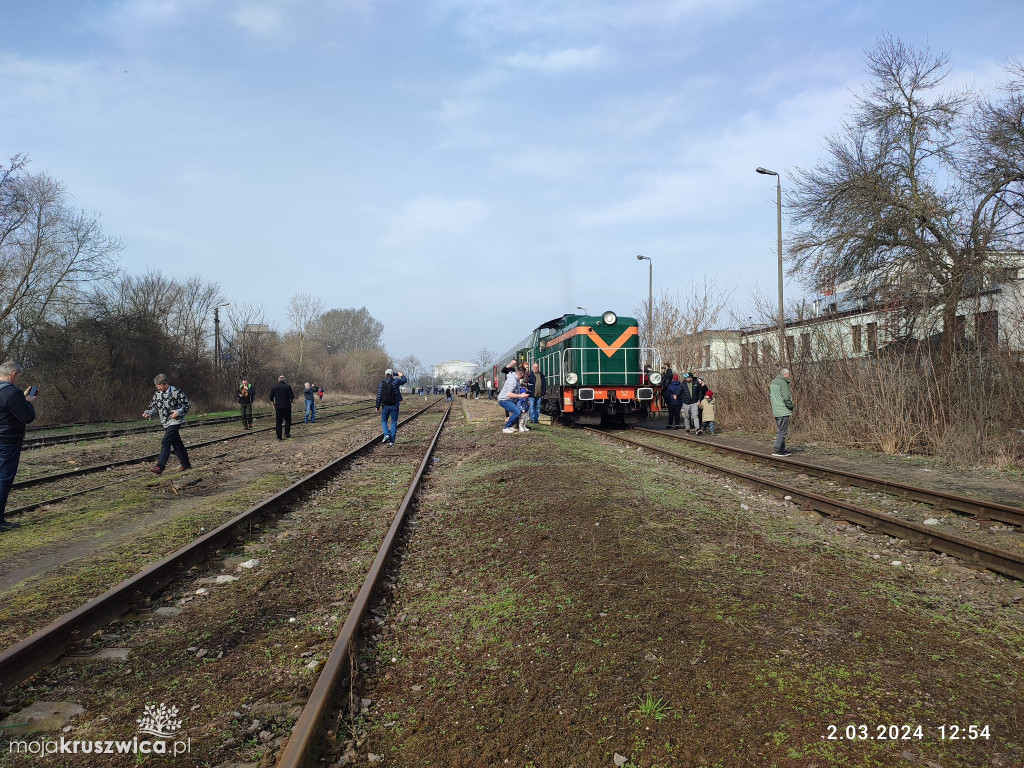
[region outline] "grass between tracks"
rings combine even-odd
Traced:
[[[903,751],[950,767],[1020,765],[1021,679],[1024,633],[1019,609],[973,610],[940,582],[927,584],[833,543],[826,528],[798,524],[780,502],[738,494],[720,480],[692,473],[578,432],[541,426],[528,435],[505,436],[492,424],[455,427],[445,437],[401,574],[388,628],[366,655],[375,670],[361,694],[375,700],[370,716],[355,726],[369,734],[363,750],[384,756],[384,766],[610,766],[618,753],[630,766],[888,766],[904,764]],[[881,725],[922,725],[922,740],[830,741],[830,727],[864,724],[873,738]],[[942,742],[938,727],[942,725],[990,725],[989,740]]]

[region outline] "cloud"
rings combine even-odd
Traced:
[[[593,70],[605,66],[609,61],[606,52],[599,45],[586,48],[572,48],[541,54],[521,52],[505,58],[504,62],[510,66],[521,69],[537,71],[549,74],[562,74],[567,72]]]
[[[475,231],[484,223],[491,211],[491,204],[475,198],[456,199],[437,196],[423,196],[407,202],[403,210],[387,223],[386,230],[378,239],[379,244],[389,246],[404,246],[416,244],[426,239],[441,237],[462,236]]]
[[[280,8],[267,4],[256,5],[251,3],[247,3],[236,8],[230,15],[232,20],[237,26],[254,35],[261,37],[271,37],[280,33],[284,25]]]
[[[551,179],[564,178],[575,174],[588,165],[588,155],[582,151],[571,149],[558,149],[530,148],[517,153],[497,158],[496,162],[500,165],[525,174]]]
[[[741,201],[774,197],[773,193],[754,172],[755,167],[762,165],[785,173],[786,169],[813,164],[820,152],[822,137],[834,129],[851,99],[849,88],[844,85],[804,92],[778,104],[770,114],[750,112],[734,121],[724,131],[690,136],[673,157],[662,157],[647,169],[631,173],[624,179],[623,188],[628,190],[621,199],[602,206],[579,210],[574,218],[583,227],[617,226],[671,220],[707,223],[713,221],[729,222],[730,217],[744,214],[735,208]]]

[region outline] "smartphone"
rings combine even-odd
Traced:
[[[38,386],[32,386],[29,391],[28,397],[34,397],[38,394],[39,388]]]

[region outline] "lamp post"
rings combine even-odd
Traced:
[[[756,172],[764,175],[775,176],[777,180],[777,240],[778,262],[778,323],[779,345],[779,357],[780,363],[786,359],[785,328],[783,298],[783,259],[782,234],[781,178],[778,173],[758,166]]]
[[[648,345],[653,348],[653,267],[652,258],[640,255],[636,256],[639,261],[646,260],[649,262],[649,293],[647,326],[648,336]]]
[[[225,302],[214,307],[215,319],[215,375],[219,378],[221,363],[220,321],[219,318],[219,308],[229,306],[229,302]]]
[[[588,314],[587,310],[584,307],[578,306],[576,308],[581,311],[584,315],[587,315]]]

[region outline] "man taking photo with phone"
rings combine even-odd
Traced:
[[[15,384],[23,370],[22,366],[12,361],[6,361],[0,367],[0,532],[17,529],[21,524],[6,521],[4,514],[7,502],[19,465],[26,425],[34,420],[36,415],[32,404],[38,391],[38,387],[31,387],[22,392]]]

